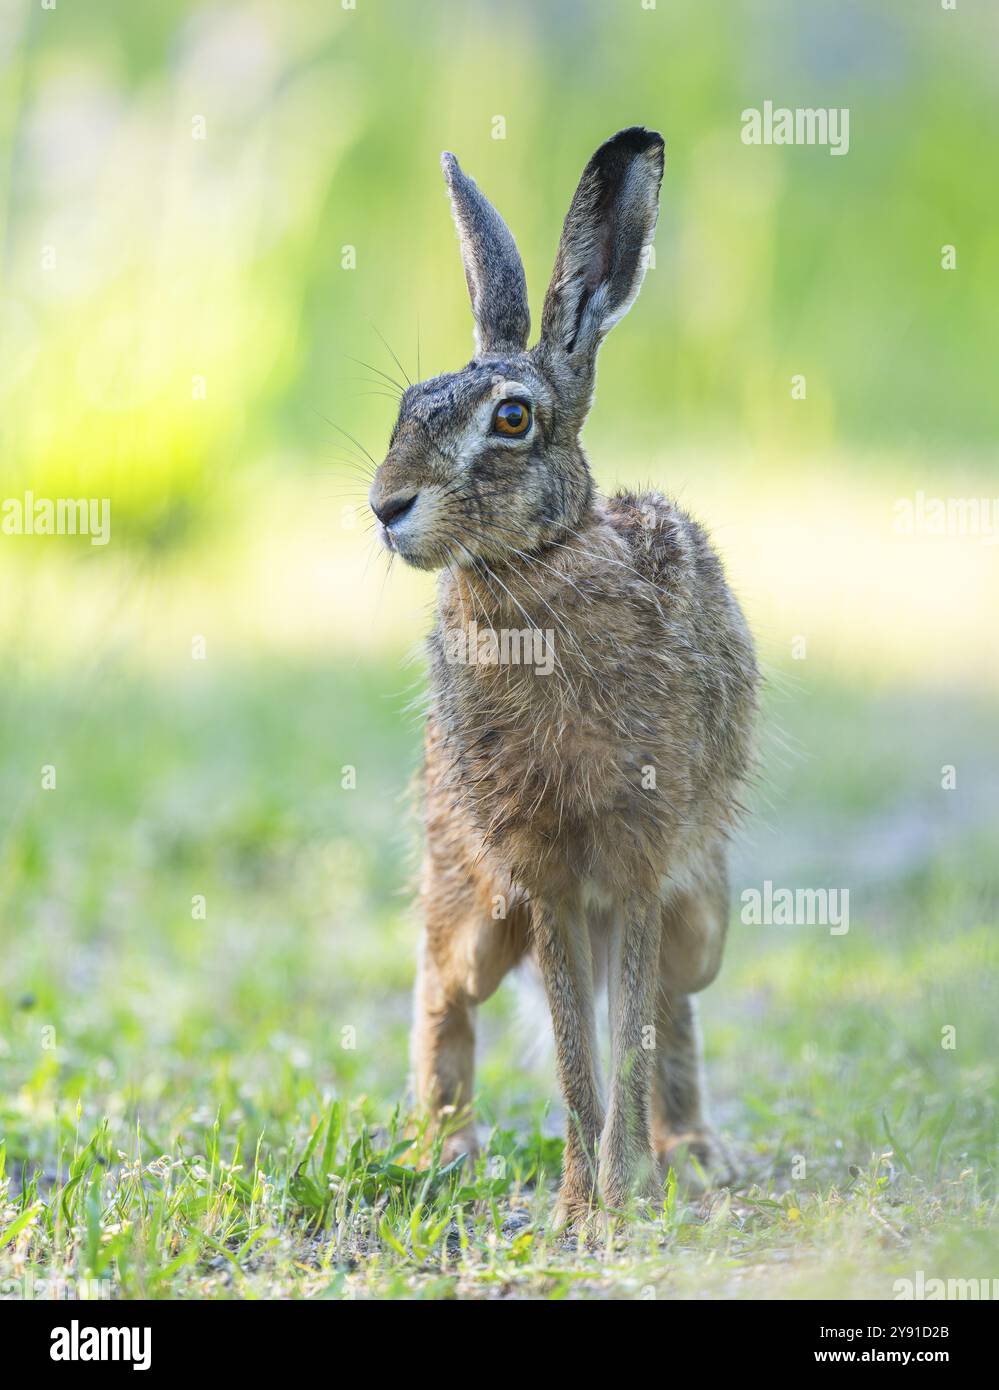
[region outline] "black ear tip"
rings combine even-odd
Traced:
[[[598,153],[604,153],[632,157],[648,153],[653,155],[658,154],[660,165],[663,161],[665,145],[662,135],[657,131],[640,126],[634,126],[620,131],[609,139]]]

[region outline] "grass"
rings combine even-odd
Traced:
[[[0,1289],[16,1297],[61,1280],[118,1297],[891,1297],[894,1278],[996,1275],[997,1068],[994,1043],[996,759],[989,750],[990,710],[968,697],[862,690],[777,672],[767,710],[766,780],[735,866],[730,950],[721,978],[703,999],[715,1118],[741,1162],[739,1186],[705,1193],[682,1174],[665,1186],[660,1209],[592,1249],[579,1249],[545,1230],[559,1171],[561,1119],[549,1057],[528,1062],[513,989],[506,987],[482,1010],[479,1113],[487,1145],[474,1174],[441,1167],[406,1108],[408,1006],[416,933],[408,891],[411,838],[402,795],[418,742],[397,664],[302,661],[198,664],[154,679],[115,663],[61,685],[23,668],[4,693],[2,760],[0,1123],[6,1158],[0,1198]],[[776,883],[851,886],[850,931],[747,926],[738,919],[738,892],[769,877]],[[958,765],[958,789],[940,789],[940,763]],[[57,788],[41,790],[38,767],[55,765]],[[356,768],[356,790],[340,787],[344,766]]]
[[[890,1295],[893,1277],[996,1275],[995,843],[999,757],[985,694],[996,690],[994,549],[979,541],[893,534],[893,506],[917,493],[992,498],[994,280],[997,183],[980,178],[982,132],[997,129],[989,35],[977,18],[908,5],[899,15],[800,22],[799,6],[659,5],[512,6],[517,61],[483,65],[495,44],[494,6],[360,5],[355,12],[292,0],[226,7],[148,0],[143,5],[15,6],[0,114],[0,210],[5,252],[0,383],[4,492],[111,497],[113,545],[0,536],[0,1297],[87,1286],[122,1297]],[[730,951],[703,1008],[717,1122],[743,1165],[738,1189],[701,1194],[681,1176],[621,1243],[581,1252],[546,1235],[563,1128],[550,1059],[530,1059],[511,988],[482,1009],[478,1102],[486,1150],[475,1174],[441,1171],[405,1108],[409,1003],[417,928],[408,887],[413,841],[402,798],[418,749],[401,651],[423,628],[429,580],[362,567],[367,519],[349,437],[381,456],[392,407],[358,375],[396,373],[384,337],[412,373],[454,368],[470,348],[467,297],[436,158],[452,146],[501,209],[522,247],[537,320],[565,210],[584,159],[613,130],[641,119],[664,129],[670,150],[655,268],[627,328],[601,351],[599,402],[586,433],[601,483],[655,481],[711,523],[774,675],[759,805],[736,854]],[[741,145],[739,112],[769,91],[791,104],[848,103],[857,115],[851,158]],[[764,881],[851,889],[850,933],[743,926],[737,893]],[[207,662],[190,661],[192,634],[207,634]],[[959,247],[956,273],[941,268],[942,242]]]

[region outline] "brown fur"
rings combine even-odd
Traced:
[[[569,1115],[560,1209],[566,1220],[584,1215],[597,1194],[613,1210],[654,1186],[653,1151],[664,1157],[680,1142],[709,1157],[696,1021],[690,996],[710,983],[719,969],[728,913],[725,850],[748,765],[757,676],[751,637],[702,528],[659,492],[597,497],[579,441],[600,337],[637,294],[640,255],[654,229],[663,142],[647,132],[628,131],[608,142],[590,161],[568,216],[537,349],[510,342],[510,325],[523,319],[505,303],[501,324],[479,340],[503,339],[505,349],[406,393],[391,448],[371,491],[387,544],[415,564],[441,566],[435,627],[429,640],[432,688],[426,735],[424,933],[416,995],[414,1058],[418,1096],[437,1115],[458,1113],[474,1099],[474,1010],[528,954],[540,969],[552,1014],[558,1074]],[[527,664],[454,663],[447,643],[474,623],[482,630],[547,629],[553,634],[554,666],[548,675]],[[485,427],[492,401],[514,380],[533,407],[532,431],[521,444],[497,439]],[[475,265],[473,303],[489,305],[491,255],[510,255],[493,218],[479,218],[487,243],[463,252]],[[605,1104],[597,1055],[594,984],[606,976],[611,1018],[611,1075]],[[467,237],[479,192],[467,180],[458,231]],[[470,1119],[448,1143],[475,1147]],[[401,523],[392,524],[399,497],[406,503]],[[464,177],[451,157],[449,181]],[[497,284],[517,281],[507,265]]]

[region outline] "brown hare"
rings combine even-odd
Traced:
[[[415,567],[440,570],[435,628],[429,639],[431,682],[424,778],[426,849],[422,894],[425,921],[415,1000],[414,1061],[418,1096],[439,1119],[467,1115],[473,1092],[475,1011],[513,967],[529,954],[541,972],[552,1017],[558,1074],[569,1117],[558,1219],[576,1222],[599,1200],[612,1212],[655,1190],[655,1163],[682,1142],[703,1161],[711,1160],[693,999],[718,972],[727,924],[726,844],[748,768],[757,683],[754,643],[701,526],[659,492],[598,496],[579,437],[593,396],[597,347],[639,294],[656,223],[665,145],[657,132],[631,127],[602,144],[586,166],[566,217],[536,346],[527,350],[530,322],[524,271],[510,231],[451,153],[442,158],[475,319],[477,353],[464,368],[409,387],[369,497],[384,545]],[[594,989],[607,981],[612,1053],[605,1100],[597,1060]],[[465,1118],[447,1150],[475,1149],[474,1128]]]

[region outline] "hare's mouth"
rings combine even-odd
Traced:
[[[434,489],[425,487],[421,490],[400,492],[386,499],[373,495],[370,503],[378,524],[378,535],[384,547],[414,568],[429,570],[440,569],[451,562],[450,546]]]
[[[384,547],[393,554],[397,554],[406,561],[413,563],[413,554],[418,548],[411,540],[407,542],[406,538],[396,534],[393,528],[380,523],[378,529],[380,539]]]
[[[438,569],[448,563],[448,557],[432,539],[424,535],[415,527],[389,526],[379,523],[378,531],[382,544],[390,553],[399,555],[404,562],[417,569],[428,570]]]

